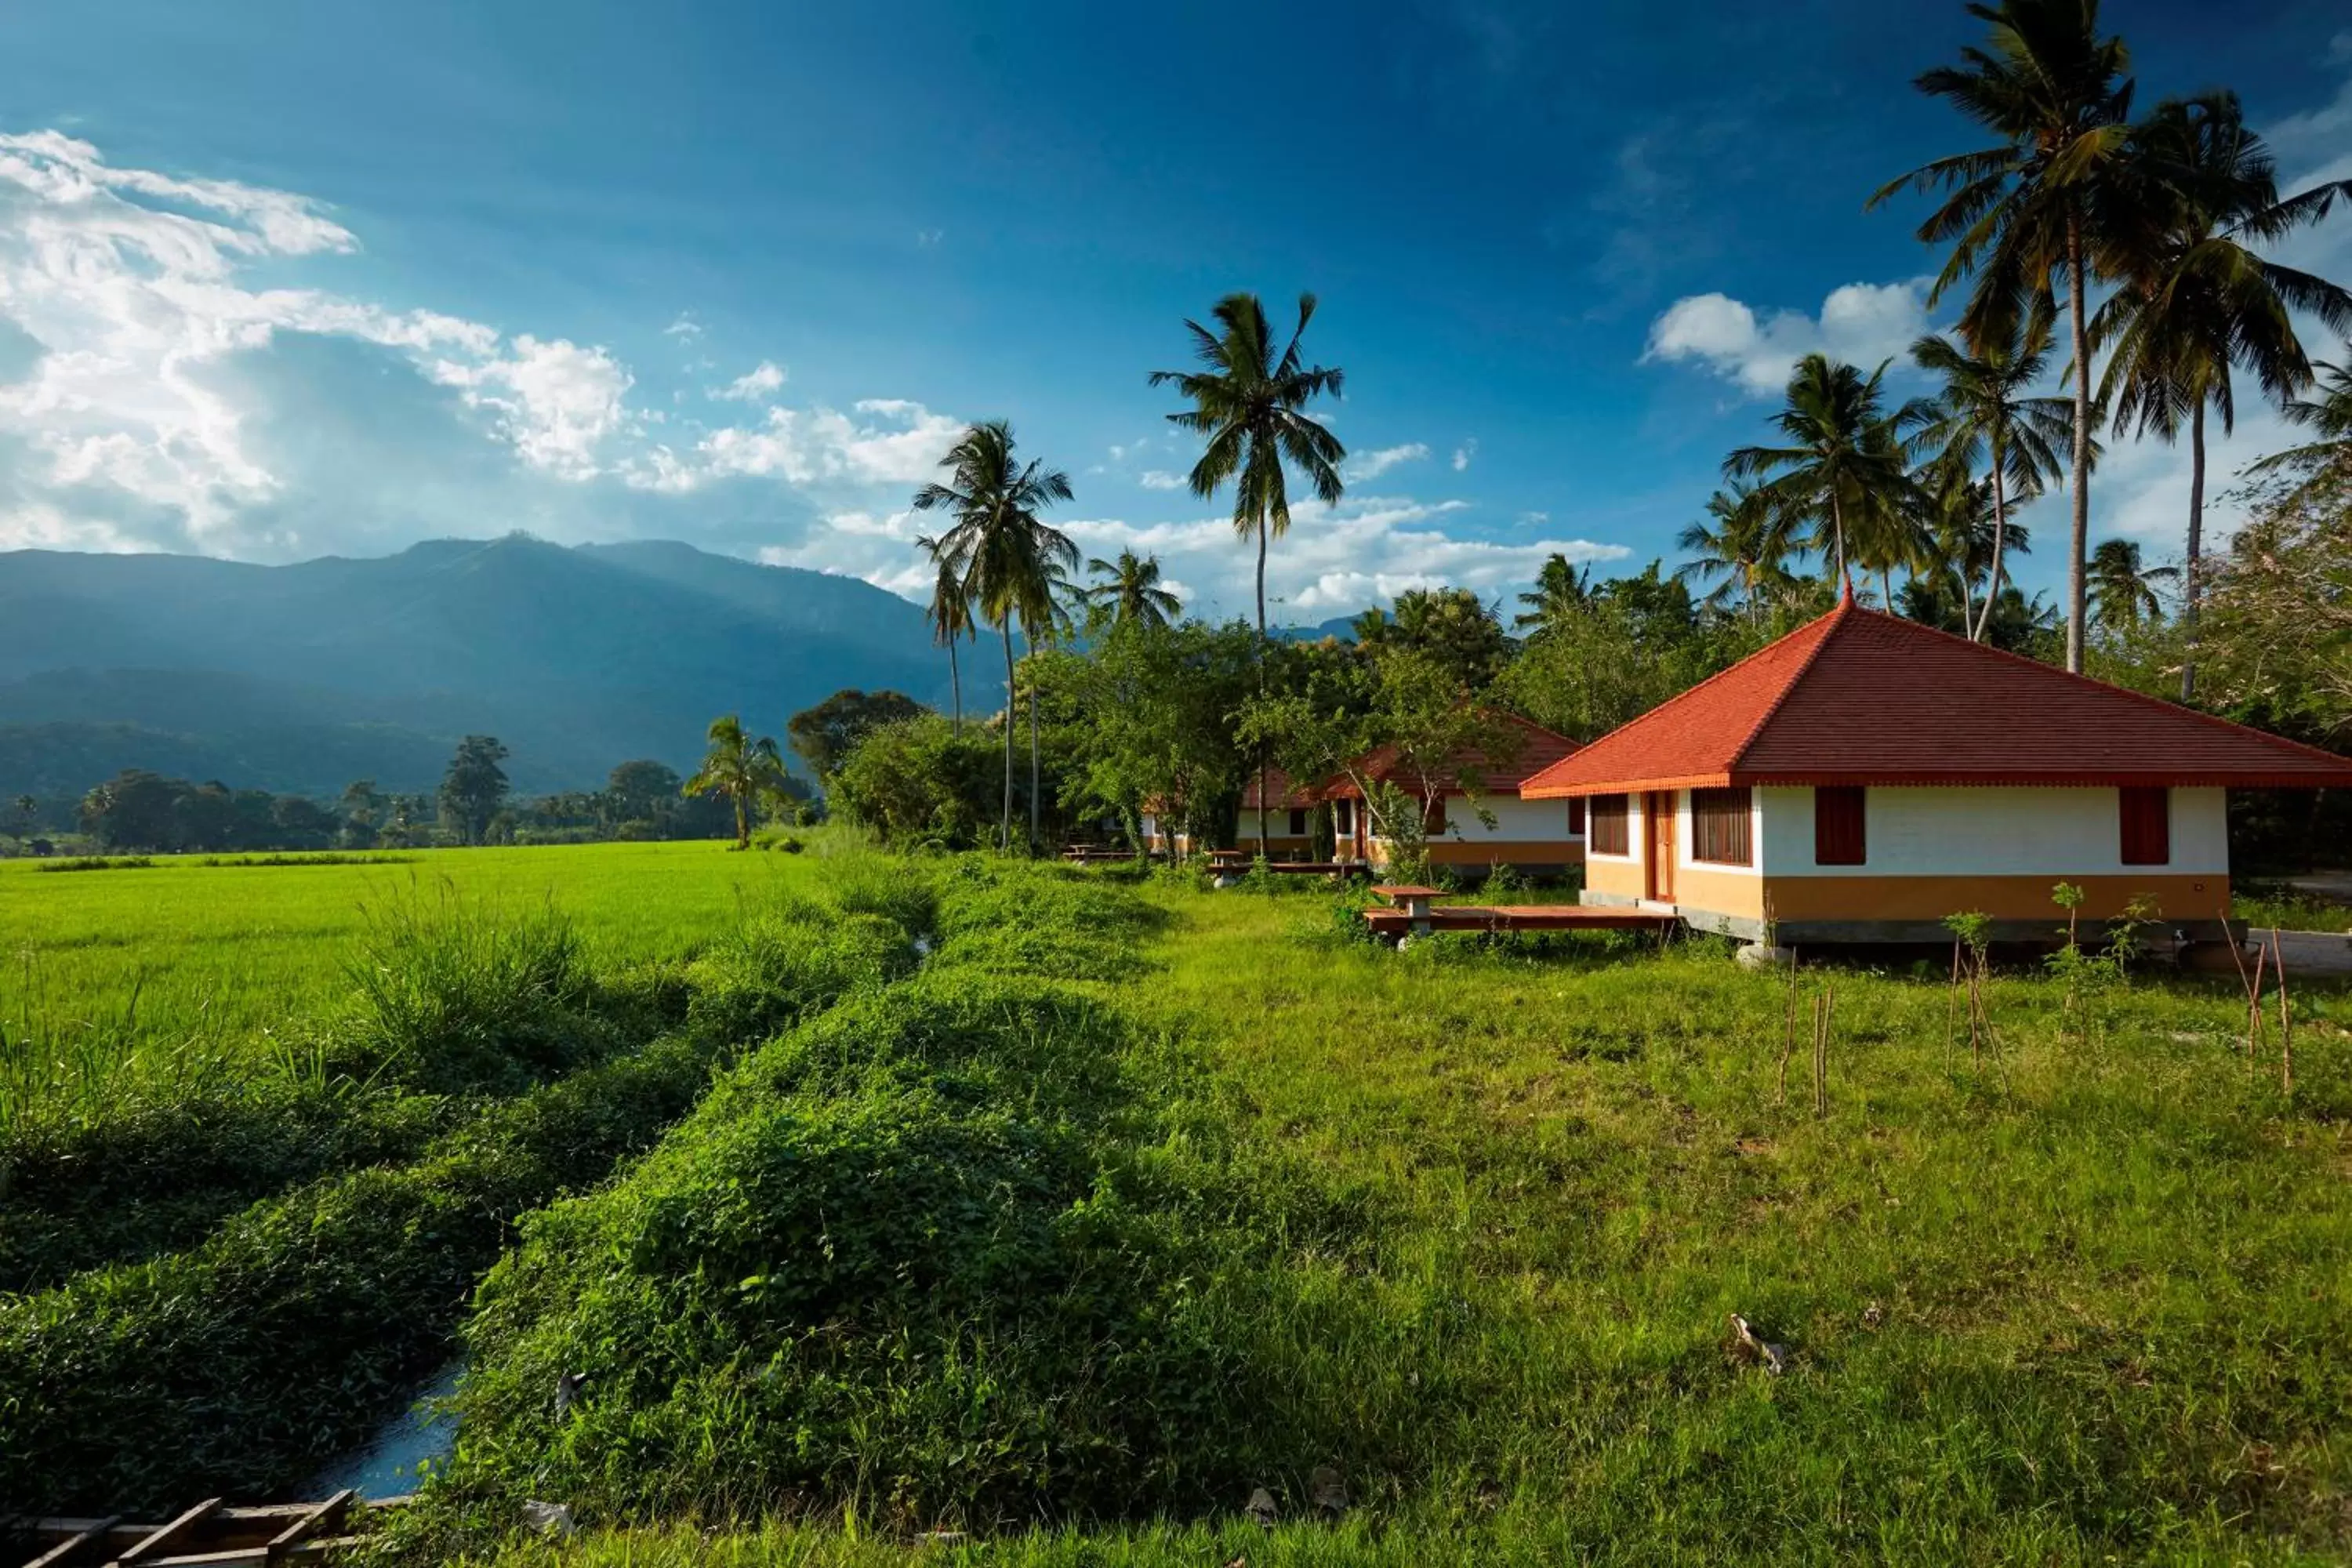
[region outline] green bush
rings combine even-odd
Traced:
[[[555,1495],[595,1517],[756,1517],[850,1500],[906,1521],[979,1522],[1202,1507],[1298,1442],[1264,1402],[1274,1384],[1250,1368],[1253,1340],[1238,1305],[1255,1269],[1244,1185],[1225,1180],[1213,1127],[1188,1120],[1202,1097],[1179,1067],[1157,1067],[1105,1005],[1034,983],[951,971],[849,1002],[748,1058],[684,1125],[617,1185],[532,1216],[520,1247],[484,1284],[448,1499],[464,1505]],[[559,1417],[550,1398],[560,1376],[584,1373],[583,1395]]]
[[[406,1399],[421,1377],[446,1361],[474,1284],[501,1252],[519,1216],[604,1176],[619,1160],[645,1149],[701,1095],[712,1069],[749,1039],[721,1027],[791,1016],[909,963],[906,934],[872,916],[772,925],[736,944],[741,968],[703,981],[731,997],[726,1014],[499,1104],[435,1142],[417,1163],[327,1179],[246,1210],[193,1250],[79,1275],[59,1289],[0,1304],[0,1498],[37,1512],[163,1510],[212,1492],[259,1496],[299,1484],[327,1456],[356,1442]],[[748,955],[765,947],[785,954],[761,971]]]
[[[933,963],[1069,980],[1116,980],[1133,974],[1140,965],[1137,939],[1156,927],[1160,918],[1154,908],[1124,889],[1070,868],[986,862],[965,858],[942,881],[938,925],[941,941]]]
[[[374,910],[362,951],[344,967],[355,1006],[326,1053],[331,1066],[357,1079],[377,1077],[428,1092],[510,1092],[604,1057],[625,1041],[597,1015],[597,988],[573,926],[551,907],[513,916],[494,910],[408,900]]]

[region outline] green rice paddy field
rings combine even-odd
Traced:
[[[2254,1054],[2236,978],[1996,972],[1978,1050],[1938,963],[1747,973],[1713,943],[1441,939],[1396,953],[1349,938],[1345,902],[1307,889],[1214,893],[1174,876],[887,858],[830,838],[797,858],[690,845],[442,853],[394,864],[0,874],[15,1104],[0,1240],[0,1496],[56,1510],[163,1510],[208,1495],[286,1495],[460,1354],[458,1447],[377,1551],[400,1561],[613,1563],[1249,1564],[1613,1562],[2332,1563],[2352,1556],[2352,998],[2315,983],[2294,990],[2291,1094],[2275,992]],[[85,1065],[36,1069],[21,1058],[79,1028]],[[1727,1341],[1733,1312],[1775,1347],[1777,1373]],[[575,1534],[526,1529],[526,1500],[566,1504]],[[1835,993],[1817,1104],[1810,1018]],[[227,1153],[184,1135],[225,1117],[246,1130]],[[203,1039],[201,1074],[149,1059]]]

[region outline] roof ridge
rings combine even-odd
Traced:
[[[1790,637],[1817,626],[1822,628],[1800,664],[1780,686],[1779,689],[1731,750],[1725,765],[1726,773],[1733,773],[1767,724],[1782,710],[1794,689],[1812,669],[1829,642],[1858,607],[1853,597],[1850,584],[1837,608],[1790,634]],[[1748,658],[1760,658],[1762,648]]]
[[[2344,763],[2347,756],[2159,697],[2040,660],[2028,656],[1962,637],[1937,626],[1891,613],[1857,607],[1862,612],[1895,624],[1914,634],[1923,634],[2041,672],[2077,681],[2146,707],[2239,735],[2251,734],[2261,740],[2332,763]]]

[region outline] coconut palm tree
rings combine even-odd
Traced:
[[[1784,407],[1769,420],[1788,445],[1739,447],[1726,459],[1722,469],[1728,479],[1768,479],[1756,491],[1813,524],[1805,547],[1821,552],[1832,563],[1833,581],[1845,579],[1851,565],[1878,570],[1891,608],[1891,569],[1916,556],[1914,522],[1920,510],[1908,468],[1906,434],[1928,419],[1927,405],[1914,400],[1889,415],[1883,407],[1880,391],[1886,363],[1865,378],[1858,368],[1815,353],[1801,358],[1789,381]]]
[[[2352,455],[2352,342],[2347,342],[2346,363],[2339,365],[2323,361],[2314,362],[2317,396],[2292,401],[2284,410],[2291,422],[2309,426],[2321,434],[2322,441],[2269,458],[2253,467],[2264,468],[2293,459],[2325,459]]]
[[[1313,293],[1301,294],[1297,325],[1286,347],[1276,356],[1265,312],[1255,295],[1238,291],[1221,300],[1212,310],[1218,331],[1187,319],[1201,371],[1153,371],[1150,385],[1173,384],[1194,406],[1168,416],[1172,424],[1206,437],[1206,447],[1187,479],[1192,493],[1207,500],[1230,479],[1235,482],[1234,522],[1238,534],[1257,543],[1256,606],[1261,645],[1265,634],[1265,576],[1268,538],[1286,534],[1290,521],[1286,465],[1298,468],[1321,501],[1335,506],[1344,490],[1339,466],[1346,456],[1343,445],[1304,410],[1317,396],[1341,395],[1344,372],[1303,363],[1300,342],[1318,306]]]
[[[1537,577],[1534,591],[1517,595],[1517,602],[1529,608],[1515,617],[1514,626],[1532,641],[1547,636],[1589,607],[1591,602],[1591,566],[1580,571],[1557,551],[1547,557]]]
[[[2335,331],[2352,331],[2352,292],[2317,277],[2267,260],[2252,248],[2324,217],[2337,196],[2352,195],[2352,181],[2331,182],[2284,201],[2278,196],[2273,161],[2260,137],[2246,128],[2235,94],[2217,92],[2161,104],[2134,135],[2141,194],[2133,207],[2151,215],[2147,242],[2134,248],[2137,265],[2093,321],[2093,341],[2112,347],[2100,394],[2119,435],[2128,429],[2174,441],[2185,423],[2190,437],[2191,466],[2182,621],[2191,647],[2182,668],[2182,700],[2193,698],[2206,471],[2205,423],[2209,405],[2226,433],[2234,429],[2233,365],[2247,370],[2270,397],[2289,407],[2315,376],[2292,322],[2292,310],[2309,312]]]
[[[946,510],[954,521],[938,544],[944,572],[951,572],[982,617],[999,629],[1003,644],[1006,682],[1001,847],[1010,850],[1016,686],[1011,627],[1016,616],[1026,630],[1054,619],[1055,589],[1077,563],[1079,552],[1069,538],[1043,522],[1037,512],[1073,495],[1066,473],[1044,468],[1039,460],[1019,463],[1010,424],[1000,420],[973,425],[940,461],[952,482],[925,484],[912,499],[916,510]],[[1033,840],[1038,809],[1033,787],[1031,805]]]
[[[2112,274],[2112,242],[2119,228],[2129,229],[2123,196],[2132,91],[2128,50],[2119,37],[2098,34],[2097,0],[2004,0],[1997,6],[1972,3],[1968,10],[1990,28],[1984,46],[1963,48],[1961,65],[1933,68],[1914,79],[1919,91],[1947,100],[1999,139],[1992,146],[1937,160],[1884,186],[1870,198],[1874,206],[1906,187],[1948,193],[1916,231],[1922,241],[1952,247],[1927,299],[1931,305],[1962,280],[1973,280],[1958,322],[1962,338],[1980,353],[2055,319],[2057,292],[2066,293],[2074,374],[2070,495],[2073,509],[2066,665],[2078,674],[2083,667],[2093,394],[2087,294],[2095,275]]]
[[[734,713],[715,719],[708,729],[709,750],[698,772],[682,785],[682,794],[689,795],[724,795],[731,801],[736,825],[736,848],[749,847],[751,813],[760,798],[785,798],[790,773],[773,738],[751,736]]]
[[[1087,572],[1101,580],[1097,585],[1081,591],[1082,601],[1105,612],[1112,626],[1136,624],[1152,629],[1163,628],[1181,612],[1181,604],[1175,595],[1160,587],[1161,568],[1155,556],[1139,556],[1131,550],[1122,550],[1114,562],[1094,557],[1087,562]]]
[[[1797,552],[1795,510],[1761,488],[1736,480],[1710,497],[1705,508],[1713,523],[1696,521],[1681,530],[1676,546],[1694,556],[1674,574],[1684,581],[1721,579],[1702,601],[1720,611],[1736,605],[1752,619],[1759,616],[1768,598],[1782,594],[1794,581],[1785,567],[1788,557]]]
[[[1301,294],[1294,334],[1277,357],[1265,311],[1254,293],[1235,292],[1219,300],[1211,312],[1219,331],[1186,320],[1201,370],[1151,372],[1150,385],[1172,384],[1193,406],[1167,416],[1173,424],[1207,438],[1202,455],[1188,476],[1191,491],[1207,500],[1230,479],[1234,483],[1234,523],[1239,536],[1257,542],[1255,591],[1260,679],[1263,683],[1266,639],[1265,578],[1268,540],[1286,533],[1290,521],[1286,467],[1297,467],[1326,506],[1336,505],[1342,494],[1343,445],[1304,409],[1319,395],[1342,394],[1342,370],[1305,364],[1299,345],[1318,305],[1313,293]],[[1258,820],[1261,851],[1266,836],[1266,772],[1261,757]]]
[[[1952,629],[1977,641],[1987,640],[1993,606],[2000,602],[2000,588],[1993,580],[1997,563],[2008,555],[2031,553],[2030,530],[2021,522],[2002,520],[1996,511],[1994,479],[1971,479],[1965,467],[1939,457],[1918,478],[1930,507],[1927,523],[1930,546],[1920,573],[1932,581],[1936,595],[1957,594],[1960,618]],[[1979,584],[1984,585],[1983,599],[1976,597]]]
[[[2034,395],[2030,389],[2041,383],[2048,363],[2049,333],[2027,325],[2022,339],[1988,344],[1976,353],[1937,334],[1923,336],[1912,343],[1911,357],[1921,369],[1942,378],[1942,388],[1931,401],[1932,413],[1919,433],[1918,444],[1966,475],[1987,468],[1992,519],[1989,584],[1982,608],[1964,628],[1971,640],[1985,640],[1993,606],[1999,600],[2010,529],[2009,505],[2038,496],[2062,471],[2059,447],[2069,437],[2070,405],[2065,398]]]
[[[2141,548],[2136,542],[2111,538],[2099,543],[2091,557],[2092,602],[2095,624],[2111,633],[2136,629],[2146,620],[2162,618],[2162,602],[2155,584],[2179,580],[2179,570],[2169,566],[2143,568]]]
[[[937,643],[946,646],[950,660],[953,734],[960,740],[961,717],[960,671],[956,644],[976,632],[967,584],[940,537],[919,537],[918,545],[930,556],[936,569],[933,593],[926,613]]]

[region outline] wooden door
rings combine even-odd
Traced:
[[[1673,902],[1675,896],[1675,867],[1676,856],[1675,794],[1672,792],[1652,792],[1645,795],[1643,805],[1645,837],[1645,881],[1647,897],[1654,901]]]

